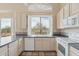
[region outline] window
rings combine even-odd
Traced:
[[[5,43],[11,40],[12,33],[11,29],[12,31],[12,25],[11,27],[12,23],[11,25],[12,19],[9,17],[3,17],[5,18],[1,18],[0,21],[0,26],[1,38],[1,43]]]
[[[29,16],[29,17],[28,21],[29,19],[28,24],[28,35],[33,36],[51,36],[52,34],[52,17],[50,16]]]

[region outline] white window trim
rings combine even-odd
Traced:
[[[52,15],[29,15],[28,18],[28,36],[35,37],[51,37],[53,33],[53,20]],[[50,17],[50,34],[48,35],[32,35],[31,32],[31,17],[34,17],[32,16],[37,16],[41,17],[45,16],[46,17]]]

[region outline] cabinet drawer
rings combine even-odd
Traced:
[[[25,50],[28,50],[26,51],[30,50],[28,51],[33,50],[34,50],[34,38],[27,38],[23,39],[25,40]]]

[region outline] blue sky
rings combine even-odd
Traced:
[[[11,18],[2,18],[1,21],[1,28],[5,28],[7,26],[11,26]]]

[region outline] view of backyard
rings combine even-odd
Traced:
[[[32,29],[32,34],[37,34],[38,35],[43,34],[43,35],[48,33],[49,29],[45,27],[41,24],[37,23],[36,26],[35,25]]]
[[[7,28],[2,28],[1,31],[1,36],[4,37],[12,35],[11,34],[11,27],[5,27]]]
[[[0,43],[2,44],[9,43],[7,42],[11,41],[11,18],[1,18],[0,23],[0,28],[1,34]]]
[[[47,17],[33,17],[31,23],[31,27],[32,31],[31,29],[32,33],[32,34],[37,35],[45,35],[49,34],[50,30],[49,29],[50,25],[49,24],[49,18]]]

